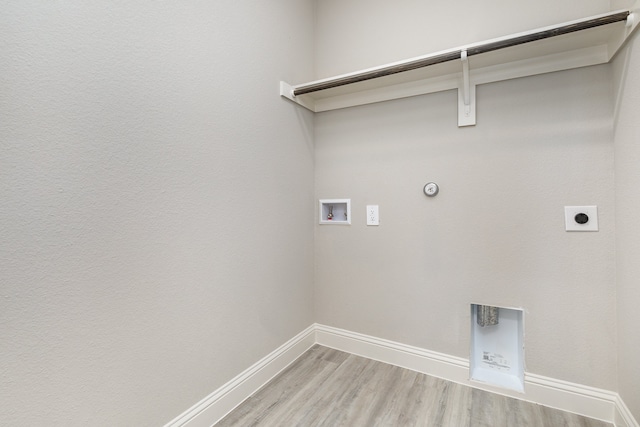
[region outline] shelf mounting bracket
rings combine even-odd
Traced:
[[[458,90],[458,126],[460,127],[476,125],[476,105],[475,101],[476,85],[471,83],[470,78],[469,63],[466,49],[461,51],[462,73],[462,80],[460,83]]]

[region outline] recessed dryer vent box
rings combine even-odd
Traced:
[[[492,322],[481,322],[478,313],[482,306],[471,304],[471,344],[470,367],[470,380],[476,381],[519,392],[524,392],[524,364],[523,313],[522,309],[516,309],[497,307],[497,322],[494,317]]]
[[[322,224],[345,225],[351,224],[351,216],[350,199],[321,199],[319,202],[319,223]]]

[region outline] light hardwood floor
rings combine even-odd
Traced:
[[[546,426],[553,427],[611,427],[611,424],[479,390],[387,364],[316,345],[265,386],[219,422],[215,427],[234,426],[326,426],[371,427],[375,426],[492,427]]]

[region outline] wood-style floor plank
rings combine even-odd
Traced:
[[[316,345],[271,381],[218,423],[216,427],[240,426],[353,427],[387,426],[392,427],[574,427],[612,427],[611,424],[472,388],[387,364]]]

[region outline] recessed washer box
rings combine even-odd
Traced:
[[[597,206],[565,206],[565,227],[566,231],[598,231],[598,223]]]
[[[319,224],[347,225],[351,225],[351,216],[350,199],[319,199]]]

